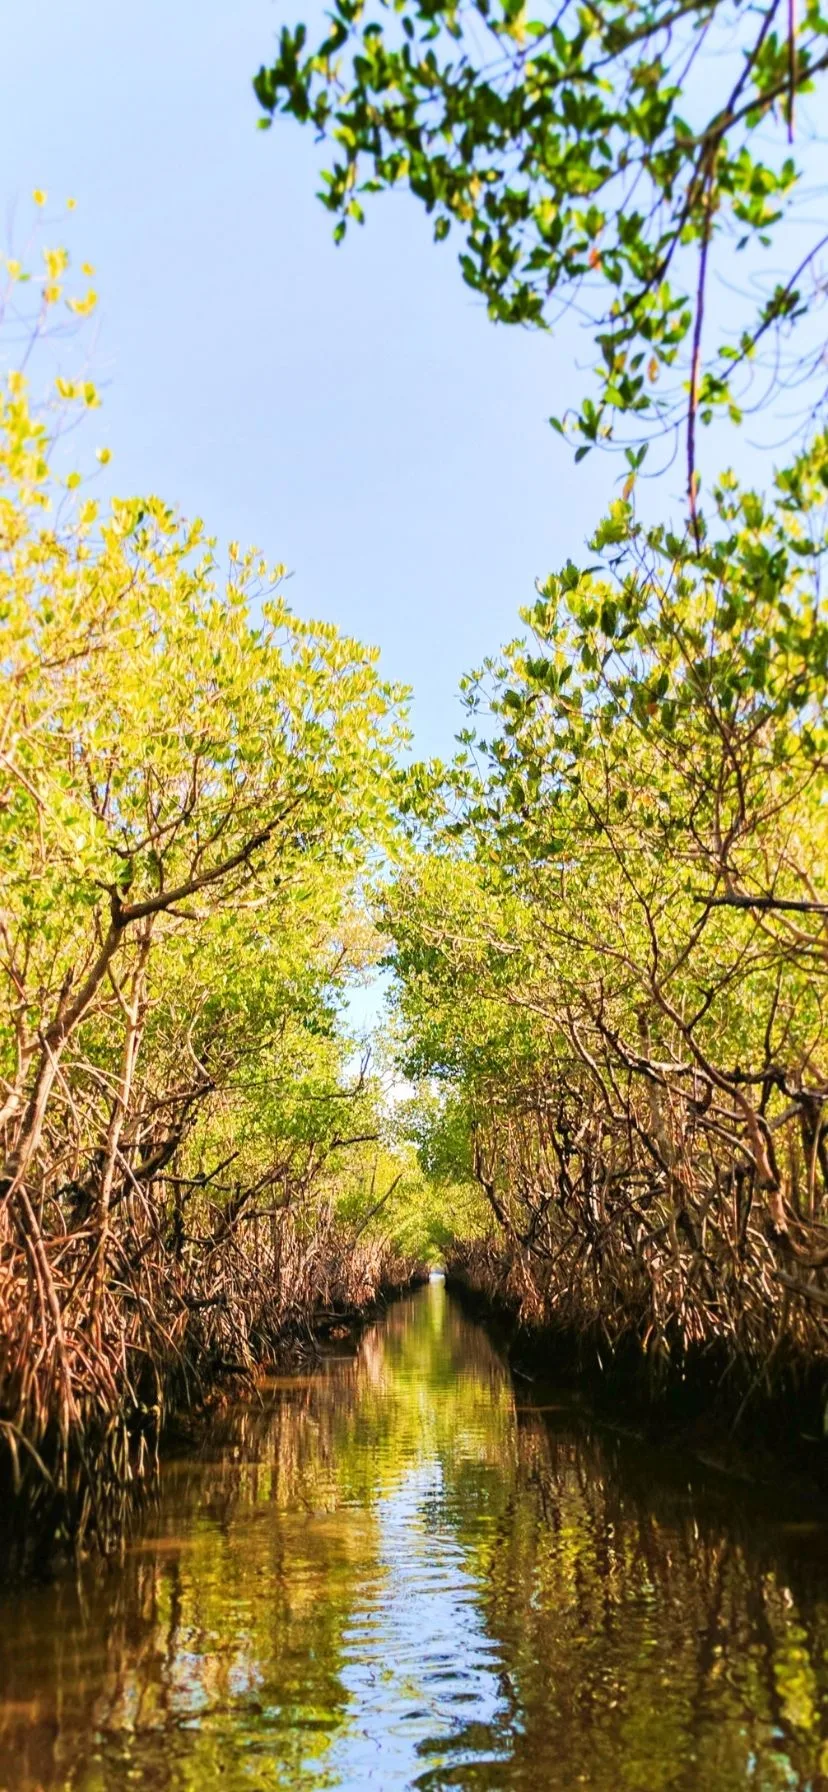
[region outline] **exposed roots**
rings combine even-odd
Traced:
[[[119,1232],[99,1304],[93,1311],[88,1235],[83,1231],[44,1238],[30,1204],[26,1210],[7,1207],[2,1211],[0,1314],[0,1505],[4,1514],[0,1545],[8,1566],[18,1569],[44,1566],[56,1545],[108,1549],[119,1537],[138,1490],[152,1484],[164,1422],[172,1409],[202,1404],[219,1377],[229,1371],[251,1374],[293,1338],[311,1339],[315,1314],[351,1313],[371,1307],[385,1287],[402,1283],[414,1272],[381,1243],[353,1239],[329,1210],[315,1211],[312,1225],[289,1213],[255,1219],[183,1258],[162,1235],[136,1220]]]

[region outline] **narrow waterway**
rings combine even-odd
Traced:
[[[197,1455],[167,1462],[159,1501],[117,1569],[95,1569],[0,1598],[0,1785],[7,1792],[121,1792],[269,1792],[273,1789],[462,1788],[668,1792],[828,1789],[828,1528],[764,1509],[748,1491],[599,1431],[551,1394],[513,1380],[482,1329],[468,1320],[439,1282],[398,1303],[363,1339],[357,1357],[329,1361],[316,1374],[276,1380],[216,1424]]]

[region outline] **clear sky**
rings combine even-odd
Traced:
[[[223,538],[254,543],[293,569],[289,598],[298,613],[324,617],[381,648],[385,670],[415,687],[416,747],[445,754],[462,719],[455,693],[460,675],[515,632],[517,607],[533,598],[533,580],[579,552],[621,469],[600,459],[578,468],[545,419],[579,389],[572,343],[493,327],[460,278],[452,244],[435,247],[420,208],[402,194],[382,199],[339,251],[331,241],[331,221],[313,197],[318,153],[309,135],[289,120],[261,133],[250,78],[272,47],[280,19],[303,12],[296,0],[145,0],[139,9],[93,0],[30,0],[4,9],[1,31],[0,183],[5,213],[27,221],[32,187],[45,187],[54,206],[71,194],[78,204],[70,229],[51,233],[95,264],[101,323],[93,372],[108,388],[94,437],[112,446],[115,490],[160,492]]]

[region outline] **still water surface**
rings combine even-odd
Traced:
[[[473,1788],[550,1792],[587,1786],[594,1792],[775,1792],[828,1790],[828,1529],[758,1507],[749,1491],[670,1463],[604,1431],[536,1387],[514,1382],[483,1331],[467,1319],[438,1283],[397,1304],[363,1339],[357,1358],[329,1362],[317,1373],[274,1381],[215,1425],[198,1456],[167,1463],[159,1503],[119,1567],[0,1598],[0,1786],[7,1792],[218,1792]]]

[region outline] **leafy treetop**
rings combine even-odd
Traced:
[[[820,289],[819,262],[827,237],[802,216],[806,198],[791,146],[808,117],[796,117],[800,97],[817,91],[828,64],[828,15],[818,0],[746,6],[738,0],[566,0],[530,7],[518,0],[335,0],[325,38],[310,49],[306,25],[283,29],[274,63],[260,69],[253,86],[269,125],[279,110],[310,124],[334,147],[322,194],[341,241],[349,220],[363,221],[363,196],[404,183],[433,216],[436,239],[462,231],[461,272],[497,321],[545,327],[571,307],[591,325],[599,355],[594,386],[573,417],[551,420],[575,436],[579,458],[601,443],[623,445],[634,474],[652,437],[684,427],[689,514],[699,538],[696,424],[726,413],[738,423],[747,391],[755,403],[763,367],[770,365],[770,387],[808,373],[819,380],[819,349],[808,360],[807,329],[791,338]],[[705,303],[714,267],[732,274],[733,255],[741,255],[747,296],[729,301],[728,327],[712,345],[705,340]],[[786,217],[808,232],[782,276],[762,270],[761,257]]]

